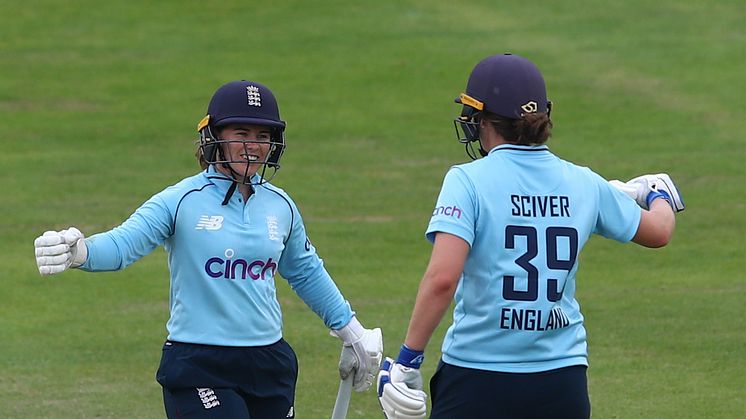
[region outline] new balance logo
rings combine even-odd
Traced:
[[[295,418],[294,409],[294,408],[295,407],[291,406],[286,416],[286,418]]]
[[[222,226],[224,218],[223,216],[210,216],[204,215],[200,217],[200,218],[195,228],[197,230],[219,230]]]

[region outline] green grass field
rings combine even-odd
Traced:
[[[468,158],[455,140],[451,119],[461,110],[452,100],[464,87],[471,67],[484,56],[509,51],[530,57],[543,70],[554,109],[555,131],[549,145],[555,153],[610,178],[626,179],[647,172],[668,171],[678,183],[689,208],[680,215],[673,243],[656,251],[594,238],[583,253],[577,287],[589,330],[591,399],[595,418],[746,418],[746,285],[744,275],[746,125],[741,114],[746,106],[746,11],[741,0],[628,1],[611,3],[584,0],[519,2],[380,1],[370,2],[277,1],[271,6],[234,1],[41,1],[12,3],[4,0],[0,20],[0,119],[3,132],[0,177],[4,197],[0,206],[0,418],[163,418],[160,386],[154,381],[168,313],[168,272],[161,248],[123,272],[94,274],[75,271],[43,279],[36,271],[32,242],[42,231],[75,225],[88,235],[116,226],[152,194],[199,170],[193,157],[194,129],[215,89],[226,81],[243,78],[260,81],[273,88],[288,124],[287,149],[275,183],[293,195],[303,213],[308,231],[327,267],[365,325],[382,327],[389,356],[397,354],[431,247],[422,237],[446,169]],[[298,354],[301,368],[296,405],[298,418],[328,418],[336,395],[339,343],[282,281],[278,280],[288,339]],[[353,395],[350,418],[382,418],[373,392]],[[429,345],[424,373],[428,380],[436,364],[445,321]]]

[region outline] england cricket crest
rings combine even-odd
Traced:
[[[272,241],[280,241],[281,238],[279,232],[279,224],[277,216],[271,215],[266,217],[266,222],[268,235],[268,239]]]
[[[260,91],[258,87],[251,85],[246,86],[247,94],[248,105],[251,106],[261,107],[261,98]]]

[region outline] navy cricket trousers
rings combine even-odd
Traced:
[[[574,366],[536,373],[503,373],[459,367],[441,361],[430,382],[432,406],[431,419],[589,419],[591,410],[587,387],[586,366]]]
[[[165,410],[169,419],[233,418],[238,419],[295,418],[294,401],[298,367],[296,355],[288,343],[282,339],[273,344],[259,347],[230,347],[183,343],[167,341],[164,345],[161,361],[156,377],[162,387]]]

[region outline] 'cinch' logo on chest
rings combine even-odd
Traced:
[[[225,254],[225,259],[218,257],[213,257],[207,260],[204,266],[205,271],[211,278],[240,279],[265,280],[273,278],[277,269],[277,265],[271,257],[264,261],[260,260],[250,261],[240,258],[232,259],[235,254],[234,249],[226,249]]]

